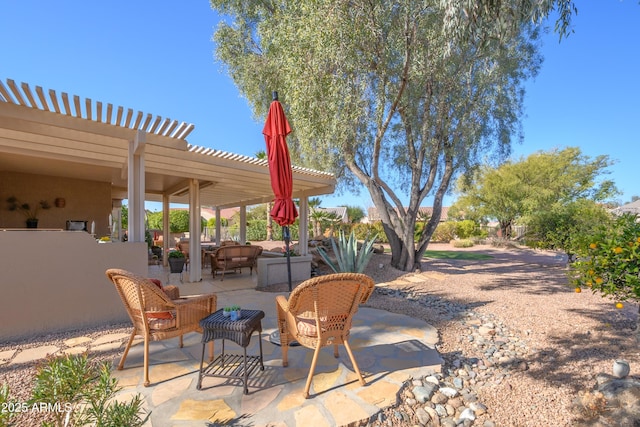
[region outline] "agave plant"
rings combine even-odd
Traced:
[[[336,257],[337,265],[332,261],[326,251],[322,247],[318,247],[318,252],[330,268],[336,273],[345,272],[349,272],[362,273],[365,269],[373,255],[373,245],[377,236],[367,237],[363,242],[359,250],[358,243],[353,230],[348,238],[341,229],[338,238],[338,242],[337,246],[334,238],[331,241],[333,250]]]

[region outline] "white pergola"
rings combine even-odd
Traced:
[[[200,211],[202,206],[215,207],[219,218],[219,208],[241,207],[241,224],[245,224],[246,206],[271,201],[273,197],[267,161],[189,144],[186,139],[193,129],[194,125],[94,101],[49,90],[36,86],[35,91],[27,84],[7,79],[5,84],[0,80],[0,170],[108,182],[112,185],[112,199],[129,199],[129,239],[133,242],[144,241],[144,201],[163,202],[163,211],[168,212],[170,202],[190,205],[190,236],[201,236]],[[333,193],[336,183],[333,174],[293,166],[293,197],[300,199],[300,218],[307,218],[309,197]],[[200,257],[191,257],[190,281],[201,281]],[[300,248],[306,248],[307,221],[300,221]],[[191,238],[190,253],[200,253],[200,238]],[[163,229],[168,233],[168,214]],[[165,236],[164,243],[168,246],[169,239]]]

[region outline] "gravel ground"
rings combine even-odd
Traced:
[[[588,419],[571,404],[580,393],[593,388],[597,373],[610,373],[614,359],[625,359],[631,364],[631,374],[637,376],[640,365],[640,350],[633,337],[638,314],[637,304],[627,304],[623,310],[616,310],[613,302],[587,292],[577,293],[567,285],[566,266],[562,257],[554,252],[512,248],[502,249],[485,246],[476,246],[468,249],[454,249],[489,254],[494,258],[480,261],[446,260],[424,260],[421,271],[428,273],[429,279],[425,283],[389,286],[396,294],[374,293],[367,305],[420,318],[437,328],[441,336],[437,349],[446,361],[462,357],[468,358],[481,357],[476,346],[468,340],[469,330],[459,316],[451,315],[461,308],[494,320],[526,343],[528,349],[527,370],[516,370],[503,381],[488,384],[475,390],[481,402],[488,407],[487,413],[477,419],[474,425],[483,425],[483,420],[490,420],[498,426],[549,426],[604,425]],[[35,367],[0,365],[0,382],[9,384],[13,397],[20,401],[27,400]],[[378,283],[391,281],[407,274],[389,266],[390,255],[375,255],[366,272]],[[0,343],[0,351],[59,342],[78,333],[49,335],[25,342]],[[410,424],[393,418],[394,407],[385,411],[382,425],[419,425],[413,419]],[[83,331],[91,337],[106,332],[128,332],[126,325],[113,325],[103,330]],[[442,306],[424,306],[417,301],[422,297],[438,298]],[[431,245],[429,249],[453,249],[448,245]],[[400,407],[406,404],[407,389],[401,395]],[[111,359],[118,355],[104,355]]]
[[[465,250],[493,255],[492,259],[483,261],[429,260],[422,263],[422,272],[429,272],[434,278],[424,283],[394,287],[417,298],[421,295],[440,298],[454,305],[461,305],[483,316],[490,316],[526,343],[529,350],[526,371],[515,370],[503,381],[476,389],[480,401],[490,409],[476,421],[475,425],[482,425],[483,419],[490,419],[498,426],[542,426],[617,425],[613,413],[610,420],[593,418],[572,403],[585,391],[592,390],[598,373],[611,373],[613,360],[624,359],[631,364],[631,375],[639,375],[640,350],[633,336],[638,314],[638,305],[628,303],[622,311],[615,308],[614,303],[590,292],[577,293],[567,284],[565,259],[555,252],[524,249],[500,249],[487,246],[476,246]],[[392,298],[375,293],[367,305],[421,318],[438,329],[442,338],[437,349],[447,362],[460,357],[483,357],[468,338],[470,332],[459,317],[452,318],[450,311],[430,308],[408,299]],[[367,273],[376,276],[376,283],[400,277],[403,273],[386,266],[382,269],[375,269],[385,259],[378,255]],[[433,245],[428,249],[446,249],[449,245]],[[393,410],[389,410],[386,419],[393,420]]]

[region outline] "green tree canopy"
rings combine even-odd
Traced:
[[[486,222],[491,219],[498,220],[503,236],[509,237],[511,226],[517,221],[524,223],[542,223],[541,219],[551,212],[565,210],[572,203],[585,198],[594,202],[602,202],[618,194],[614,182],[600,178],[608,173],[607,168],[614,163],[605,154],[594,158],[583,155],[578,147],[567,148],[535,153],[516,162],[508,162],[497,168],[486,166],[480,167],[474,175],[461,177],[457,184],[457,191],[461,195],[451,209],[455,212],[463,212],[465,217]],[[538,237],[544,239],[548,230]]]
[[[359,184],[368,190],[381,218],[392,252],[392,266],[405,270],[415,269],[440,218],[443,198],[453,178],[492,153],[500,160],[509,153],[512,138],[518,134],[525,80],[537,72],[540,62],[536,44],[537,34],[528,23],[500,42],[471,37],[459,44],[442,30],[448,11],[440,2],[406,1],[323,0],[307,1],[293,0],[254,2],[223,0],[211,0],[213,7],[233,20],[221,22],[215,33],[216,53],[258,117],[265,116],[274,88],[278,92],[294,131],[288,139],[294,160],[298,163],[335,173],[342,185]],[[427,196],[433,196],[434,213],[416,245],[414,231],[418,209]]]
[[[189,211],[184,209],[176,210],[178,209],[172,209],[169,214],[170,232],[174,233],[189,232]],[[147,212],[147,225],[149,229],[163,230],[163,212]],[[203,218],[201,218],[201,226],[206,228],[207,221]]]

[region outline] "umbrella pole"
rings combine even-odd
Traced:
[[[288,283],[289,293],[293,292],[292,291],[291,265],[290,260],[290,233],[289,226],[283,226],[283,236],[285,243],[287,263]]]
[[[290,244],[290,231],[288,226],[282,226],[283,238],[284,242],[285,240],[285,244],[287,263],[288,282],[289,292],[289,296],[292,291],[292,286],[291,271],[289,246]],[[280,334],[279,330],[275,330],[269,337],[270,342],[275,345],[281,346]],[[289,346],[298,346],[300,345],[296,340],[289,342]]]

